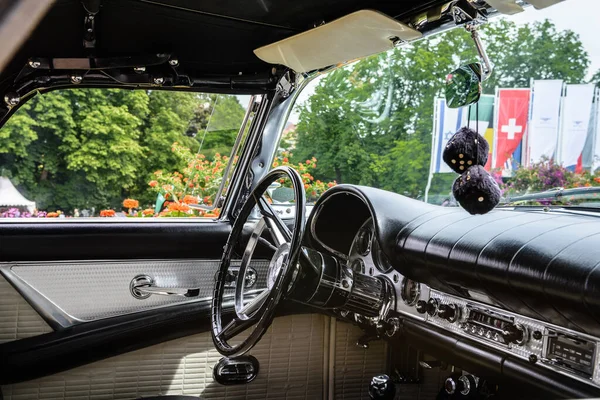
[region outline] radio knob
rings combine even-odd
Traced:
[[[415,306],[417,312],[421,314],[423,314],[427,312],[427,306],[428,306],[427,302],[423,300],[418,300]]]
[[[461,380],[457,378],[452,377],[448,377],[445,382],[444,384],[444,388],[446,392],[446,393],[451,395],[456,393],[458,392],[459,393],[465,390],[465,383]]]
[[[430,298],[428,301],[427,306],[427,311],[428,315],[433,316],[431,317],[435,316],[438,311],[438,300],[434,298]]]
[[[519,325],[510,325],[506,327],[506,330],[502,334],[505,343],[510,344],[508,343],[513,343],[521,345],[525,342],[526,338],[526,334],[523,327]]]
[[[458,315],[457,306],[454,304],[440,304],[438,310],[438,316],[441,318],[448,320],[450,322],[454,322],[458,319]]]

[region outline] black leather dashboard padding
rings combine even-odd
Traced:
[[[376,234],[384,252],[401,274],[445,292],[468,295],[467,290],[487,295],[502,307],[518,313],[600,337],[600,214],[588,213],[545,212],[538,208],[534,211],[499,209],[482,216],[472,216],[462,209],[440,207],[381,190],[359,186],[339,185],[326,192],[317,203],[310,220],[333,209],[341,209],[346,194],[361,199],[374,218]],[[315,227],[321,226],[317,218]]]

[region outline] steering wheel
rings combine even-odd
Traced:
[[[238,356],[244,354],[257,344],[272,322],[277,306],[291,286],[298,263],[304,231],[306,202],[303,182],[298,172],[289,167],[279,167],[272,170],[261,180],[245,202],[234,224],[223,253],[214,289],[211,312],[212,336],[215,347],[223,356]],[[226,281],[234,249],[242,238],[242,232],[256,205],[262,217],[255,224],[243,254],[235,285],[235,314],[230,322],[223,326],[223,299]],[[251,260],[258,242],[265,244],[275,252],[269,263],[266,289],[249,301],[244,301],[244,293],[246,270]],[[291,180],[296,201],[294,219],[294,228],[292,233],[263,195],[272,183],[286,177]],[[249,328],[249,335],[239,343],[231,345],[228,340]],[[265,231],[269,232],[272,242],[262,236]]]

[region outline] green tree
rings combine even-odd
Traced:
[[[178,92],[108,89],[73,89],[52,92],[37,96],[21,107],[0,131],[0,173],[10,177],[15,185],[29,198],[35,201],[40,209],[69,211],[75,208],[119,208],[125,197],[136,197],[144,206],[153,203],[155,195],[148,190],[148,182],[153,179],[155,170],[169,172],[181,170],[187,165],[178,152],[172,150],[173,144],[178,143],[196,153],[199,149],[201,137],[190,135],[190,128],[195,122],[202,131],[207,130],[204,146],[208,153],[229,152],[245,111],[235,96]],[[208,119],[198,120],[202,113],[212,116],[208,127]]]

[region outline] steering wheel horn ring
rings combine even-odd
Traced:
[[[212,336],[216,349],[225,356],[231,357],[245,354],[260,340],[272,322],[277,306],[284,297],[294,278],[301,249],[301,242],[304,235],[306,202],[303,182],[298,172],[289,167],[279,167],[270,171],[258,184],[247,199],[234,223],[222,257],[214,289],[211,312]],[[268,288],[248,301],[244,299],[244,287],[245,273],[259,241],[267,241],[261,236],[266,229],[275,243],[269,246],[276,251],[269,264]],[[223,297],[225,289],[225,282],[235,248],[242,238],[242,230],[256,205],[260,211],[261,217],[254,227],[242,256],[242,260],[237,277],[235,293],[235,312],[231,320],[223,327]],[[272,183],[286,177],[291,180],[296,200],[293,231],[290,230],[273,209],[263,195]],[[245,330],[249,330],[249,335],[239,343],[232,345],[228,341]]]

